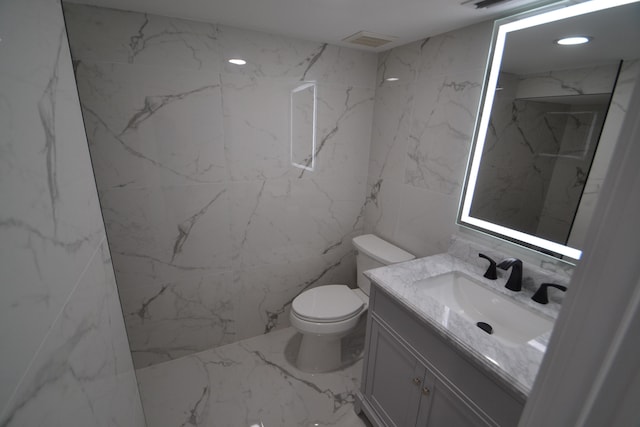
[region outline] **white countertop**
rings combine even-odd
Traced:
[[[420,285],[415,282],[452,271],[462,271],[494,291],[510,297],[531,309],[540,313],[554,320],[560,308],[559,304],[552,302],[546,306],[533,302],[529,291],[513,292],[503,288],[509,273],[503,274],[496,281],[483,278],[484,269],[470,264],[448,254],[440,254],[395,265],[370,270],[364,273],[380,287],[417,316],[435,329],[442,337],[481,367],[488,374],[519,395],[524,401],[530,392],[548,343],[551,332],[546,333],[524,344],[517,346],[509,345],[482,331],[471,322],[457,314],[435,299],[420,291]]]

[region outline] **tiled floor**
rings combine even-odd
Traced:
[[[364,333],[357,334],[344,347],[345,360],[351,358],[355,362],[336,372],[321,374],[304,373],[295,368],[291,362],[299,344],[300,336],[291,328],[285,329],[139,370],[137,374],[148,427],[204,426],[209,427],[249,427],[253,425],[268,427],[334,426],[349,427],[365,427],[369,424],[353,412],[354,391],[359,387],[362,367],[361,353]]]

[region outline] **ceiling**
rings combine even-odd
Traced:
[[[124,10],[148,13],[214,23],[277,34],[308,40],[358,48],[358,46],[348,44],[341,40],[359,31],[365,31],[395,37],[393,42],[376,49],[359,47],[366,50],[378,51],[487,20],[508,15],[515,10],[540,1],[534,0],[509,0],[499,5],[483,9],[476,9],[473,4],[463,4],[466,0],[70,0],[73,2]]]

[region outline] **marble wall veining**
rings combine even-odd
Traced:
[[[0,306],[0,426],[72,426],[145,425],[108,247],[87,146],[60,2],[56,0],[11,0],[0,3],[0,25],[2,29],[0,49],[0,197],[0,267],[2,282]]]
[[[376,94],[372,132],[365,218],[365,229],[399,245],[418,256],[425,256],[447,251],[451,236],[457,229],[455,222],[481,91],[493,24],[486,22],[395,48],[379,55]],[[398,77],[399,81],[385,81],[389,77]]]
[[[65,13],[92,158],[135,366],[143,367],[287,326],[290,301],[306,287],[331,283],[355,284],[355,258],[350,239],[363,231],[370,134],[374,102],[375,54],[224,26],[65,3]],[[304,81],[316,81],[318,94],[316,168],[312,173],[289,165],[289,92]],[[247,59],[246,66],[235,66],[225,61],[233,56]]]

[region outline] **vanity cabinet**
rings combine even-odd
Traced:
[[[417,426],[439,427],[512,426],[517,425],[524,403],[488,377],[453,348],[428,325],[417,318],[374,284],[371,290],[363,380],[361,389],[357,395],[356,410],[363,410],[373,425],[394,427]]]

